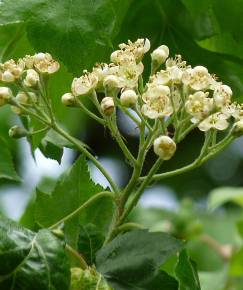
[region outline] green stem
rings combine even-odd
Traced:
[[[211,149],[207,155],[203,157],[202,155],[200,158],[200,156],[192,163],[188,165],[178,169],[171,171],[154,175],[152,179],[155,180],[161,180],[167,178],[185,173],[194,169],[200,166],[207,161],[220,152],[236,138],[233,136],[226,136],[228,137],[224,138],[221,142],[216,145],[214,149]],[[140,182],[147,178],[145,177],[140,177],[139,180]],[[221,144],[220,145],[220,146],[217,145]]]
[[[137,161],[136,160],[122,139],[122,138],[116,124],[116,121],[114,121],[109,118],[107,118],[107,124],[109,127],[111,131],[113,136],[117,142],[122,151],[127,159],[131,162],[132,165],[136,164]]]
[[[97,200],[103,197],[109,197],[113,199],[114,199],[114,195],[113,193],[108,191],[104,191],[104,192],[97,193],[97,194],[93,196],[84,203],[74,211],[57,222],[49,227],[49,229],[53,229],[57,227],[61,224],[72,218],[78,214],[83,210],[86,209],[86,208]]]
[[[116,230],[117,231],[116,234],[121,233],[119,232],[124,232],[129,231],[135,229],[144,229],[146,228],[142,225],[135,223],[129,222],[131,223],[126,223],[119,226]]]
[[[86,107],[77,97],[76,100],[76,101],[79,107],[90,117],[99,123],[103,125],[105,125],[105,121],[101,118],[96,115],[88,109]]]
[[[82,256],[83,255],[81,255],[74,249],[69,245],[67,244],[66,243],[65,247],[68,252],[79,261],[79,263],[82,269],[84,270],[88,268],[88,265]]]
[[[148,174],[139,187],[135,193],[135,194],[131,202],[128,206],[120,220],[120,223],[122,223],[126,218],[132,210],[137,204],[143,192],[146,187],[151,181],[153,176],[158,170],[163,162],[161,159],[157,159],[157,160],[154,164],[150,170]]]

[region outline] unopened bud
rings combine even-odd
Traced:
[[[239,136],[243,135],[243,120],[239,120],[241,121],[237,121],[234,125],[233,130],[233,134],[237,136]]]
[[[36,86],[39,80],[39,76],[37,72],[36,71],[32,69],[28,69],[27,72],[27,74],[24,80],[24,85],[28,87],[32,87]]]
[[[8,103],[8,102],[13,96],[11,89],[10,89],[7,87],[0,87],[0,107]]]
[[[22,109],[16,106],[11,106],[11,108],[12,112],[18,115],[21,115],[23,113]]]
[[[74,96],[70,93],[66,93],[62,96],[61,100],[64,105],[67,106],[71,107],[76,106],[76,102],[77,104],[76,100],[75,96]]]
[[[9,130],[9,132],[8,132],[10,137],[13,138],[17,139],[22,138],[28,135],[28,134],[27,130],[23,128],[16,125],[16,126],[11,127]]]
[[[154,50],[151,54],[152,63],[153,62],[155,62],[158,66],[164,63],[168,57],[169,55],[169,48],[165,45],[161,45],[161,46]]]
[[[109,116],[113,114],[115,110],[115,107],[114,102],[112,97],[106,97],[102,99],[101,104],[101,109],[103,113],[107,116]]]
[[[15,81],[15,77],[14,76],[10,71],[7,70],[3,72],[2,77],[2,81],[5,82],[10,82],[8,83],[13,82]]]
[[[171,159],[174,154],[176,150],[176,144],[170,137],[162,135],[154,140],[154,150],[155,154],[159,156],[162,160],[167,160]]]
[[[16,101],[19,103],[24,105],[25,104],[32,103],[30,102],[36,103],[37,101],[37,97],[35,93],[31,92],[26,93],[21,91],[16,95]]]
[[[108,75],[110,76],[105,77],[103,83],[104,87],[109,87],[107,88],[111,89],[119,87],[119,78],[117,76],[113,75]]]
[[[135,91],[130,89],[123,91],[120,97],[121,105],[127,107],[132,107],[136,104],[138,97]]]

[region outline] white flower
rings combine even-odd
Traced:
[[[120,87],[124,88],[128,88],[132,89],[137,87],[138,85],[138,81],[139,77],[142,73],[144,68],[143,64],[141,62],[137,64],[134,62],[130,62],[129,64],[125,65],[120,65],[119,68],[118,74]]]
[[[142,107],[142,110],[143,114],[149,118],[154,119],[171,115],[173,112],[173,110],[169,95],[170,91],[169,87],[161,85],[157,85],[159,86],[149,86],[147,90],[143,95],[142,97],[145,103]]]
[[[206,117],[212,111],[213,107],[213,100],[212,98],[208,98],[208,93],[203,92],[201,91],[197,91],[199,92],[195,92],[193,95],[189,95],[188,99],[185,103],[185,108],[187,112],[188,113],[198,120],[200,120]]]
[[[133,107],[137,102],[138,97],[135,91],[130,89],[129,89],[127,90],[126,90],[122,92],[120,97],[121,105],[127,107]]]
[[[198,128],[202,131],[207,131],[211,129],[223,130],[227,129],[227,128],[229,124],[227,120],[228,118],[227,116],[220,112],[218,112],[211,115],[200,123],[198,126]]]
[[[171,159],[174,154],[176,150],[176,143],[170,137],[162,135],[154,140],[154,144],[153,145],[155,154],[159,156],[162,160],[167,160]]]
[[[23,61],[24,60],[19,59],[16,63],[15,61],[11,59],[12,60],[6,61],[6,62],[2,64],[1,62],[0,67],[0,80],[4,81],[5,82],[13,82],[18,79],[19,79],[23,72],[25,65]]]
[[[71,86],[72,93],[74,96],[85,95],[89,94],[93,89],[95,89],[98,83],[98,79],[97,75],[93,72],[90,73],[86,72],[84,72],[86,73],[82,76],[78,78],[74,78],[74,79]]]
[[[144,54],[148,52],[150,48],[150,41],[146,38],[147,39],[140,38],[142,39],[138,39],[134,42],[130,42],[132,41],[128,40],[128,44],[123,43],[119,45],[119,49],[120,48],[122,52],[131,52],[137,62],[141,61],[141,60],[144,55]],[[116,52],[111,55],[111,61],[114,61],[114,59],[116,64],[116,57],[119,53]]]
[[[217,84],[219,85],[215,88],[213,96],[216,106],[220,108],[229,104],[231,100],[232,95],[232,91],[230,87],[226,85],[221,84]]]
[[[41,73],[46,73],[50,74],[54,73],[59,70],[60,66],[58,62],[54,60],[50,54],[48,53],[38,53],[33,56],[33,66]],[[29,63],[30,65],[30,62]]]
[[[0,107],[8,103],[8,102],[13,96],[11,89],[10,89],[7,87],[0,87]]]
[[[107,116],[109,116],[113,114],[115,110],[115,108],[114,101],[112,97],[107,97],[103,98],[100,105],[101,107],[102,112]]]
[[[165,62],[169,55],[169,49],[166,45],[162,45],[160,46],[151,53],[151,58],[153,62],[155,62],[160,65],[161,64],[163,64]]]
[[[197,66],[193,68],[194,69],[189,68],[184,71],[182,75],[182,81],[185,85],[189,85],[192,89],[197,90],[204,90],[209,89],[211,84],[213,80],[211,75],[208,72],[207,68],[206,68],[202,66]]]
[[[28,87],[32,87],[36,86],[39,81],[39,76],[37,72],[33,69],[28,69],[27,72],[26,76],[23,83],[24,83],[24,85]]]
[[[234,102],[234,103],[229,104],[224,106],[221,108],[221,112],[227,116],[228,118],[232,117],[236,119],[237,120],[243,119],[243,109],[242,104],[238,104]]]
[[[114,75],[109,75],[105,77],[103,81],[103,83],[104,87],[108,87],[109,89],[118,88],[120,86],[120,82],[118,76]]]

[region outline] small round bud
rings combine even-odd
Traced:
[[[11,106],[11,108],[12,112],[18,115],[21,115],[23,113],[21,109],[22,108],[20,108],[16,106]]]
[[[37,72],[36,71],[32,69],[28,69],[27,72],[27,74],[24,80],[24,85],[28,87],[32,87],[36,86],[39,80],[39,76]]]
[[[17,139],[22,138],[28,135],[28,134],[27,130],[23,128],[16,125],[17,126],[14,126],[10,128],[8,134],[9,132],[9,137]]]
[[[156,62],[159,65],[163,64],[165,62],[169,55],[169,48],[165,45],[161,45],[161,46],[154,50],[151,54],[151,56],[152,62]]]
[[[0,87],[0,106],[2,106],[8,103],[8,102],[13,96],[11,89],[10,89],[7,87]]]
[[[32,102],[35,103],[37,102],[37,97],[35,93],[31,92],[26,93],[21,91],[16,95],[16,101],[21,104],[24,105]]]
[[[136,104],[138,97],[135,91],[133,90],[130,89],[123,91],[120,97],[121,105],[127,107],[132,107]]]
[[[100,105],[101,105],[101,109],[103,113],[107,116],[109,116],[113,114],[115,110],[115,107],[114,102],[112,97],[106,97],[104,98],[103,98]]]
[[[15,81],[15,77],[14,76],[10,71],[7,70],[3,72],[2,77],[2,81],[5,82],[10,82],[8,83],[13,82]]]
[[[113,75],[108,75],[110,76],[105,77],[103,83],[104,87],[107,87],[113,89],[111,88],[115,88],[119,87],[119,78],[117,76]]]
[[[16,101],[21,104],[27,104],[28,102],[28,95],[24,92],[19,92],[16,96]]]
[[[76,100],[75,96],[74,96],[70,93],[66,93],[62,96],[61,100],[63,104],[63,105],[71,107],[76,106]]]
[[[159,156],[162,160],[167,160],[171,159],[174,154],[176,150],[176,144],[170,137],[162,135],[154,140],[154,150],[155,154]]]
[[[234,125],[233,132],[234,135],[239,136],[243,135],[243,120],[241,120],[237,121]]]

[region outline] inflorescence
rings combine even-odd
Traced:
[[[194,66],[188,65],[179,54],[173,58],[169,57],[169,48],[165,45],[161,45],[151,53],[151,73],[146,84],[143,83],[144,66],[142,62],[144,56],[150,49],[150,41],[146,39],[138,39],[137,41],[119,45],[119,50],[112,52],[109,64],[104,63],[96,64],[90,73],[86,69],[81,77],[74,78],[71,87],[71,92],[65,93],[62,97],[62,103],[67,106],[76,106],[82,102],[82,97],[88,95],[92,98],[96,95],[102,96],[101,100],[96,99],[96,105],[104,120],[111,118],[115,113],[117,108],[134,110],[139,116],[140,121],[144,123],[146,127],[153,129],[155,123],[163,128],[163,133],[153,139],[154,151],[161,159],[168,160],[175,154],[177,141],[183,138],[185,132],[188,127],[193,128],[197,127],[202,131],[207,132],[211,130],[218,131],[231,130],[232,134],[242,135],[243,131],[243,105],[232,101],[232,89],[220,81],[203,66]],[[40,93],[43,89],[43,81],[46,75],[54,73],[59,69],[59,63],[53,59],[49,53],[38,53],[32,56],[26,56],[18,61],[10,60],[0,64],[0,83],[5,85],[0,87],[0,106],[10,104],[14,114],[29,114],[23,108],[35,110],[40,101]],[[175,130],[174,138],[169,137],[167,128],[170,124]],[[13,136],[13,128],[9,134]],[[22,129],[20,138],[24,135]]]

